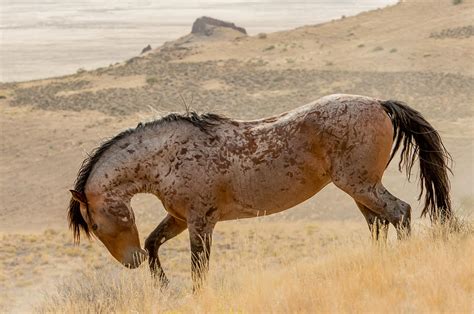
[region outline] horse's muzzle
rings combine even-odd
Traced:
[[[137,249],[139,250],[131,250],[129,254],[127,254],[127,258],[122,261],[122,264],[126,267],[130,269],[134,269],[141,265],[141,264],[147,257],[147,252],[141,249]]]

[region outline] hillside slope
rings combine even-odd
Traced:
[[[326,94],[338,92],[364,94],[385,98],[403,99],[433,118],[442,113],[457,118],[471,114],[469,103],[474,95],[474,56],[473,23],[474,1],[470,0],[454,6],[450,0],[436,1],[412,1],[319,25],[302,27],[294,30],[251,37],[226,29],[210,37],[190,35],[169,43],[147,54],[129,60],[121,64],[60,78],[26,83],[0,85],[0,93],[7,96],[7,103],[13,106],[32,106],[44,109],[84,110],[91,109],[115,115],[123,115],[149,110],[150,106],[161,111],[173,111],[182,109],[179,94],[194,98],[193,107],[201,111],[217,111],[242,118],[253,118],[290,109]]]

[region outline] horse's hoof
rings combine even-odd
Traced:
[[[163,278],[159,280],[160,286],[160,290],[162,291],[167,289],[169,285],[169,280],[167,278]]]
[[[153,276],[153,284],[154,288],[160,289],[162,291],[167,289],[169,285],[169,280],[163,275],[159,276]]]

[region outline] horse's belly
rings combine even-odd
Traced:
[[[221,211],[221,220],[228,220],[248,218],[270,215],[286,210],[299,204],[312,197],[330,182],[329,178],[326,177],[317,179],[313,178],[310,182],[301,183],[295,182],[282,186],[277,189],[268,187],[263,185],[243,193],[239,196],[234,194],[234,201],[227,204]]]

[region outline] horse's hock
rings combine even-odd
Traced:
[[[247,36],[246,30],[242,27],[237,26],[233,23],[220,20],[204,16],[197,19],[193,24],[191,33],[198,35],[211,36],[216,28],[229,28],[239,32]]]

